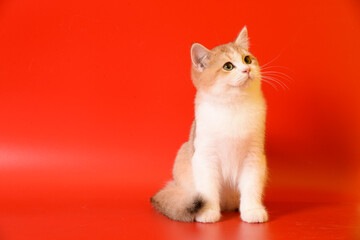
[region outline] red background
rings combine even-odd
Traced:
[[[360,149],[360,97],[360,4],[357,0],[301,1],[174,1],[88,1],[2,0],[0,4],[0,239],[126,239],[150,237],[167,239],[184,237],[191,238],[243,237],[247,239],[284,239],[314,237],[360,239],[360,206]],[[190,47],[193,42],[199,42],[210,48],[233,40],[244,25],[248,27],[252,53],[264,64],[275,59],[269,66],[280,66],[273,69],[291,76],[292,80],[282,79],[290,90],[276,89],[265,83],[263,87],[268,106],[266,149],[270,168],[270,179],[265,197],[272,221],[258,226],[240,222],[236,213],[226,213],[219,224],[207,225],[196,223],[188,224],[173,222],[155,212],[150,206],[149,199],[171,176],[171,169],[177,149],[187,138],[193,117],[193,102],[195,91],[190,79]]]

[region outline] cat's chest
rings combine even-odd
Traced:
[[[233,105],[214,105],[205,102],[197,107],[196,116],[198,134],[209,137],[221,139],[234,138],[246,139],[259,130],[258,128],[262,125],[263,119],[261,106],[252,103],[248,103]]]

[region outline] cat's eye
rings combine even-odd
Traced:
[[[223,65],[223,69],[227,71],[231,71],[234,67],[234,65],[230,62],[228,62]]]
[[[243,60],[245,60],[243,61],[247,64],[251,64],[252,62],[252,60],[250,56],[248,55],[246,55]]]

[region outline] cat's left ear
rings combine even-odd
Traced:
[[[211,53],[207,48],[202,45],[198,43],[194,43],[191,47],[191,57],[192,63],[196,69],[196,70],[200,72],[204,71],[207,66],[206,65],[207,62],[210,57]]]
[[[236,44],[241,47],[246,49],[247,51],[249,48],[249,41],[247,28],[245,25],[234,42]]]

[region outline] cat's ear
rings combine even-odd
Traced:
[[[249,48],[249,43],[247,27],[245,25],[234,42],[236,44],[241,47],[246,49],[247,51]]]
[[[209,59],[211,52],[207,48],[202,45],[198,43],[194,43],[191,47],[191,57],[192,63],[196,69],[197,70],[200,72],[204,71],[207,66],[206,65],[207,59]]]

